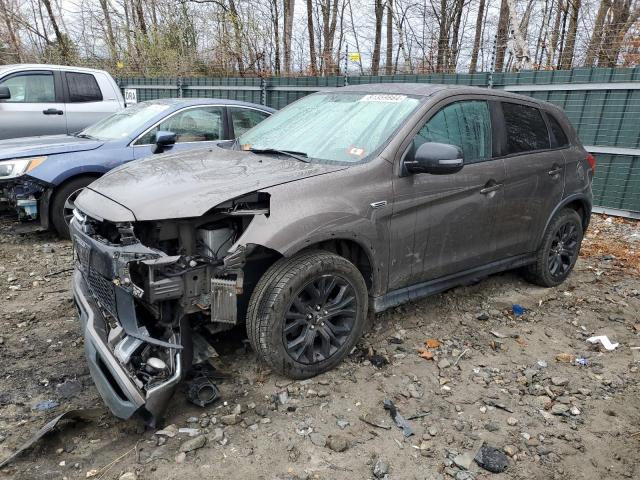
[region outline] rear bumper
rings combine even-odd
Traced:
[[[139,412],[149,424],[153,425],[165,409],[182,377],[182,365],[179,351],[176,355],[176,369],[172,377],[165,382],[145,392],[140,389],[112,352],[107,342],[108,328],[101,311],[94,301],[81,272],[76,269],[74,273],[72,286],[74,298],[84,336],[85,352],[91,375],[98,390],[104,402],[115,416],[126,420]]]

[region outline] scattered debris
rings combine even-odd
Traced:
[[[53,400],[48,400],[37,403],[33,408],[33,410],[42,411],[50,410],[51,409],[55,408],[60,405],[57,401]]]
[[[513,304],[512,307],[512,312],[516,317],[521,316],[525,313],[526,309],[522,306],[518,304]]]
[[[408,437],[414,435],[413,429],[406,419],[399,413],[394,403],[390,399],[385,399],[383,403],[385,409],[389,411],[391,417],[395,422],[398,427],[402,429],[404,437]]]
[[[43,426],[40,430],[19,447],[14,453],[0,463],[0,468],[6,465],[21,454],[28,449],[45,435],[53,430],[61,421],[66,420],[96,421],[102,414],[104,412],[100,409],[77,409],[68,411],[56,417]]]
[[[427,339],[424,343],[426,347],[432,349],[436,349],[440,347],[441,346],[441,342],[440,341],[436,339],[430,338],[431,339]]]
[[[500,473],[506,470],[509,464],[509,458],[501,451],[493,447],[483,445],[478,451],[475,457],[475,461],[479,466],[488,471],[494,473]]]
[[[601,343],[604,348],[609,351],[615,350],[619,345],[619,343],[612,343],[607,336],[592,336],[594,337],[587,338],[587,341],[593,344],[600,343]]]
[[[434,353],[428,350],[423,348],[419,348],[417,351],[419,356],[424,359],[429,360],[433,360],[434,356]]]

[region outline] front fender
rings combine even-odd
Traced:
[[[355,168],[347,169],[348,174],[319,176],[263,190],[270,195],[269,215],[256,215],[230,251],[241,245],[256,244],[275,251],[286,257],[291,257],[303,249],[328,240],[347,240],[357,243],[368,256],[373,272],[373,294],[384,291],[388,269],[389,247],[389,221],[392,209],[391,204],[392,195],[390,177],[386,175],[389,164],[383,166],[385,175],[380,175],[379,168],[364,168],[357,174],[349,175]],[[382,208],[372,208],[371,203],[389,199],[388,205]]]

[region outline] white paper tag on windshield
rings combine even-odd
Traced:
[[[408,97],[405,95],[383,94],[370,94],[363,97],[358,101],[365,102],[375,102],[394,103],[398,103],[402,101]]]

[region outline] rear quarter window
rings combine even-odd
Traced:
[[[547,116],[552,135],[553,145],[554,148],[558,148],[568,146],[569,144],[568,138],[564,130],[556,119],[553,115],[548,113]]]
[[[95,77],[91,74],[67,72],[66,77],[69,94],[69,102],[72,103],[95,102],[102,101],[103,97]]]
[[[546,124],[539,109],[521,104],[503,102],[502,107],[505,125],[506,145],[506,154],[513,154],[546,149],[550,149],[550,139]]]

